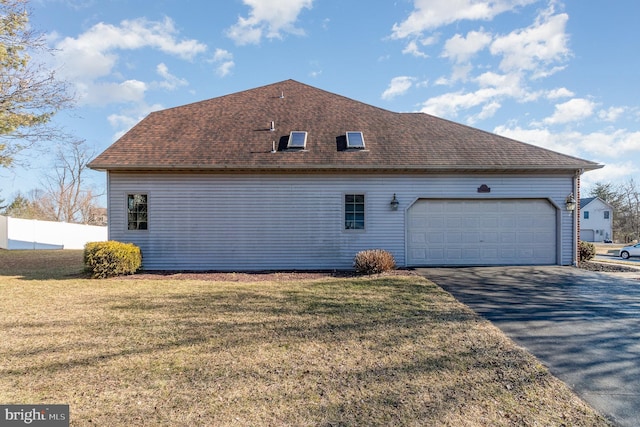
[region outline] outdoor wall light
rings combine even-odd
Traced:
[[[572,192],[567,197],[565,202],[566,204],[566,210],[569,211],[573,211],[576,209],[577,203]]]
[[[397,211],[399,206],[399,202],[396,197],[396,194],[394,193],[392,201],[390,203],[391,210],[396,211]]]

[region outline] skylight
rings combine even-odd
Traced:
[[[365,147],[363,133],[359,131],[358,132],[354,131],[349,131],[351,132],[346,132],[347,148],[364,149]]]
[[[307,131],[292,131],[290,134],[289,139],[287,144],[287,148],[294,149],[303,149],[306,147],[307,135]]]

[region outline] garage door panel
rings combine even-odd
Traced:
[[[439,248],[435,249],[429,249],[428,252],[426,250],[424,254],[428,253],[428,257],[427,259],[425,254],[425,260],[430,259],[443,261],[447,258],[445,258],[444,249],[442,248]]]
[[[556,264],[556,209],[547,200],[420,200],[408,211],[408,265],[496,265],[519,264]]]
[[[447,243],[452,244],[460,245],[464,243],[463,237],[463,233],[459,232],[451,232],[447,234]]]
[[[498,232],[482,232],[481,242],[487,244],[494,244],[499,243],[499,241]]]
[[[446,250],[447,259],[451,260],[458,261],[463,259],[463,253],[461,248],[452,248]],[[476,252],[476,256],[478,255]],[[476,251],[471,251],[474,252]]]
[[[410,242],[413,244],[425,244],[426,242],[426,233],[422,232],[417,232],[410,234]]]
[[[446,225],[446,218],[444,217],[428,217],[426,223],[426,227],[431,229],[438,228],[444,228]]]
[[[426,239],[427,243],[432,244],[440,244],[445,243],[445,234],[441,232],[430,232],[432,233],[428,233]]]
[[[505,244],[511,243],[512,244],[517,242],[517,238],[518,234],[515,232],[501,232],[500,235],[500,243]]]
[[[467,244],[476,244],[480,242],[481,240],[481,236],[479,232],[470,232],[466,233],[462,233],[463,237],[463,242]]]
[[[485,217],[480,219],[479,223],[479,227],[482,229],[492,228],[497,229],[500,227],[500,221],[498,217],[496,216],[493,216],[489,217]]]
[[[450,217],[446,219],[446,227],[449,229],[458,229],[462,228],[463,224],[463,219],[459,217]]]

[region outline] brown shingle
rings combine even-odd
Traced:
[[[281,82],[204,101],[152,113],[91,162],[90,168],[109,170],[217,170],[277,170],[292,169],[317,170],[338,169],[343,170],[436,171],[495,171],[518,170],[534,171],[596,169],[602,165],[520,142],[422,113],[394,113],[291,80]],[[344,150],[342,144],[346,131],[362,131],[366,142],[366,150]],[[286,150],[286,141],[291,131],[308,131],[306,151]],[[269,131],[271,121],[275,122],[275,131]],[[278,152],[271,153],[274,141]]]

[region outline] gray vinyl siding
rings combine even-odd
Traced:
[[[381,248],[392,252],[399,266],[405,266],[407,209],[420,198],[546,198],[558,207],[558,264],[570,265],[573,257],[572,215],[564,209],[564,200],[572,190],[572,176],[508,176],[500,175],[466,176],[301,174],[225,175],[221,174],[153,173],[121,173],[109,172],[108,179],[109,239],[139,244],[143,253],[143,267],[148,270],[205,270],[344,269],[351,268],[354,255],[364,249]],[[148,195],[149,230],[127,231],[126,194],[143,193]],[[344,194],[365,194],[365,230],[344,230]],[[395,192],[400,203],[399,210],[391,211],[389,204]],[[491,193],[478,193],[477,189],[482,183],[491,188]]]

